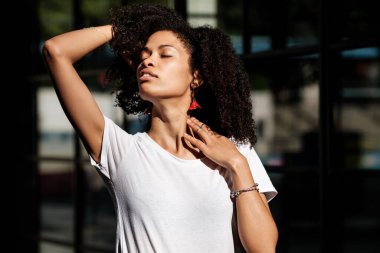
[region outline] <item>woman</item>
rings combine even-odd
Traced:
[[[163,6],[142,4],[123,6],[112,13],[111,24],[61,34],[46,41],[43,52],[59,99],[68,118],[83,141],[92,163],[103,177],[112,194],[117,212],[117,252],[216,252],[234,252],[234,245],[241,242],[247,252],[275,252],[278,234],[276,226],[267,203],[277,194],[263,166],[253,148],[256,138],[250,103],[248,78],[232,48],[229,38],[219,30],[207,27],[193,28],[173,11]],[[148,131],[135,134],[127,133],[101,112],[94,99],[74,68],[74,63],[96,48],[109,42],[116,54],[116,60],[107,73],[109,80],[114,82],[118,105],[127,113],[146,113],[150,119]]]

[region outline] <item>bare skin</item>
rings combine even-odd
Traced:
[[[152,127],[148,132],[149,136],[170,153],[184,159],[195,159],[205,155],[214,162],[231,171],[234,190],[252,186],[255,182],[246,159],[229,139],[214,132],[206,126],[194,118],[190,118],[188,114],[192,90],[203,84],[197,70],[192,70],[189,65],[189,53],[187,49],[174,33],[169,31],[160,31],[151,35],[141,55],[141,62],[136,72],[141,97],[153,103],[152,116]],[[80,136],[89,153],[97,162],[101,162],[100,157],[104,124],[104,119],[102,113],[92,95],[85,84],[79,76],[73,65],[77,61],[93,50],[107,42],[112,38],[111,26],[107,25],[89,29],[85,29],[69,32],[52,38],[45,42],[43,53],[61,104],[68,118]],[[247,252],[275,252],[278,234],[276,225],[273,219],[265,197],[256,191],[251,191],[242,194],[236,199],[239,236]]]

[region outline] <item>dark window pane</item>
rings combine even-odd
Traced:
[[[116,232],[116,218],[112,199],[102,177],[99,174],[94,167],[86,163],[84,166],[86,178],[86,192],[85,196],[86,206],[84,230],[84,244],[92,248],[108,249],[110,253],[113,252],[115,246]]]
[[[72,1],[48,0],[40,0],[39,3],[39,14],[41,34],[41,39],[44,40],[51,37],[70,30],[73,26],[73,22],[72,15],[73,10]]]
[[[319,118],[318,111],[319,103],[318,58],[311,55],[306,57],[262,60],[252,61],[247,67],[250,74],[253,87],[252,95],[253,99],[254,115],[258,128],[258,142],[256,146],[258,153],[260,154],[265,165],[285,167],[292,169],[301,168],[305,168],[308,170],[314,170],[318,168],[318,136]]]
[[[111,8],[120,6],[121,1],[119,0],[110,0],[106,1],[102,0],[81,0],[81,9],[83,13],[84,19],[85,17],[84,24],[85,27],[101,25],[107,24],[109,20],[108,21],[109,15],[109,11]]]
[[[343,42],[351,40],[366,42],[366,40],[376,38],[378,39],[380,35],[380,15],[378,14],[377,1],[367,0],[355,1],[357,0],[349,0],[347,1],[335,1],[328,5],[328,11],[330,12],[329,29],[329,35],[333,42]]]
[[[69,162],[45,162],[39,161],[39,175],[41,198],[41,235],[42,239],[57,241],[61,241],[65,244],[69,243],[73,243],[74,210],[73,203],[73,163]]]
[[[278,252],[301,252],[320,253],[320,240],[319,235],[320,231],[319,198],[319,180],[318,173],[314,171],[308,171],[285,172],[269,172],[269,176],[279,193],[269,204],[274,218],[278,227],[279,235],[278,248]]]
[[[231,35],[237,52],[242,54],[243,50],[243,31],[246,31],[245,36],[248,36],[248,41],[250,49],[253,53],[275,49],[281,49],[293,47],[314,46],[318,44],[319,28],[319,2],[315,0],[303,1],[299,0],[283,1],[246,1],[246,5],[241,1],[236,1],[218,0],[218,26]]]
[[[338,64],[334,67],[334,72],[337,76],[336,83],[338,84],[339,94],[335,109],[335,117],[337,132],[335,142],[337,146],[335,158],[335,164],[337,168],[358,169],[380,169],[380,123],[379,125],[380,114],[378,109],[380,102],[380,59],[379,48],[357,48],[359,49],[343,51],[337,57]]]
[[[334,199],[335,204],[332,208],[336,215],[333,219],[333,226],[342,229],[335,235],[338,235],[336,239],[342,244],[343,252],[347,253],[364,252],[380,252],[380,245],[378,236],[380,233],[380,206],[379,201],[376,201],[380,193],[379,187],[380,181],[379,173],[373,173],[363,174],[362,171],[351,172],[353,173],[337,174],[334,181],[337,188]],[[348,189],[354,184],[356,189],[348,194],[341,194],[341,189]]]

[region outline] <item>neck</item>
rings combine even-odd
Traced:
[[[187,118],[189,118],[186,107],[174,106],[159,106],[161,107],[154,106],[152,111],[152,115],[151,128],[148,132],[149,136],[153,139],[162,147],[169,152],[179,157],[186,159],[193,159],[199,156],[194,149],[184,142],[183,136],[185,132],[189,133],[189,129],[186,122]]]

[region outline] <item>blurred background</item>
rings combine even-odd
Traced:
[[[10,154],[5,157],[10,163],[12,190],[17,187],[17,194],[11,194],[8,208],[15,219],[2,218],[11,224],[7,234],[12,239],[4,243],[12,246],[11,252],[46,253],[96,253],[114,251],[116,223],[112,200],[101,178],[90,164],[87,154],[61,109],[41,56],[41,47],[46,39],[70,30],[108,23],[109,9],[123,4],[141,2],[161,3],[176,10],[195,26],[207,24],[220,28],[231,36],[234,46],[250,76],[255,119],[258,127],[257,151],[279,193],[270,203],[271,208],[279,229],[278,253],[351,253],[355,252],[370,253],[380,252],[380,16],[373,0],[337,0],[333,1],[321,0],[179,0],[143,1],[99,0],[22,0],[13,2],[13,18],[3,25],[12,28],[12,39],[7,52],[18,52],[7,65],[13,69],[10,93],[2,92],[2,99],[13,98],[14,102],[6,107],[8,111],[5,137],[11,140],[6,147]],[[114,56],[106,44],[77,63],[81,76],[90,88],[104,113],[131,133],[140,131],[145,118],[124,115],[115,105],[114,97],[104,80],[105,71]],[[22,25],[15,25],[18,18]]]

